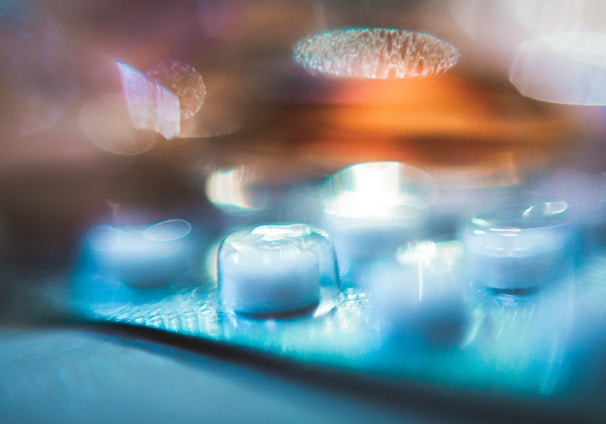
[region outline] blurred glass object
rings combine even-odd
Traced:
[[[230,310],[246,315],[269,316],[299,313],[312,310],[322,303],[322,297],[333,295],[339,286],[334,250],[328,235],[322,231],[303,224],[288,224],[286,225],[268,225],[257,227],[251,230],[236,232],[226,237],[220,247],[218,258],[218,288],[222,305]]]
[[[578,237],[576,225],[570,215],[568,204],[562,200],[503,199],[490,207],[488,212],[476,214],[467,225],[462,236],[465,248],[465,267],[468,278],[473,285],[512,293],[536,290],[554,283],[573,272],[574,258],[578,253]]]
[[[180,219],[170,219],[144,227],[134,226],[118,227],[107,225],[100,225],[90,229],[85,238],[84,253],[84,261],[80,266],[98,274],[116,280],[116,284],[124,283],[134,288],[140,288],[169,285],[176,276],[186,274],[188,270],[189,255],[191,254],[192,242],[188,237],[191,231],[191,225],[188,221]]]
[[[338,172],[328,179],[321,192],[324,212],[324,226],[333,239],[338,253],[348,259],[361,259],[390,252],[410,238],[421,227],[429,213],[429,209],[438,197],[438,188],[432,176],[419,168],[397,162],[372,162],[353,165]]]
[[[452,345],[461,342],[468,320],[464,297],[464,284],[461,278],[459,266],[463,251],[460,243],[454,241],[442,242],[422,241],[403,246],[397,250],[396,260],[383,261],[374,265],[365,273],[363,286],[368,294],[370,313],[381,321],[385,334],[385,342],[425,343],[439,346]]]
[[[521,44],[517,51],[510,73],[510,80],[522,95],[539,100],[556,103],[580,105],[606,105],[606,32],[569,32],[544,35],[531,39]]]
[[[79,78],[78,61],[63,28],[50,14],[33,2],[13,0],[4,0],[0,6],[0,95],[0,109],[2,113],[0,124],[5,135],[28,136],[51,127],[61,119],[77,97],[79,90]]]
[[[312,36],[298,41],[293,48],[293,59],[309,73],[336,78],[365,78],[374,79],[407,78],[435,75],[446,71],[457,63],[460,54],[455,46],[433,35],[403,30],[380,28],[351,28],[343,30],[335,30]]]
[[[168,89],[178,98],[180,110],[179,120],[189,119],[195,115],[201,108],[206,98],[206,87],[202,75],[190,64],[176,60],[165,59],[153,65],[144,72],[147,78],[155,82],[160,86]]]

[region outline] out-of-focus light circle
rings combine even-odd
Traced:
[[[191,118],[201,109],[206,97],[206,87],[202,75],[190,64],[176,60],[165,59],[153,65],[145,71],[145,75],[151,80],[156,82],[169,90],[178,97],[180,105],[180,119],[186,119]]]
[[[127,101],[124,96],[115,94],[106,94],[89,100],[81,107],[79,115],[79,124],[81,129],[91,143],[103,150],[118,155],[138,155],[152,148],[158,139],[153,132],[139,132],[133,125],[127,105]]]
[[[510,73],[510,80],[520,93],[528,97],[543,101],[555,103],[581,105],[606,105],[606,32],[566,32],[539,36],[524,42],[518,49]]]
[[[435,75],[446,71],[457,63],[459,56],[457,47],[433,35],[397,29],[381,28],[352,28],[348,29],[329,31],[300,40],[293,46],[293,59],[311,74],[341,78],[367,78],[374,79],[405,78]]]

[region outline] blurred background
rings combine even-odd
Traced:
[[[342,384],[307,380],[273,368],[206,345],[191,346],[181,339],[154,344],[135,332],[119,335],[75,326],[69,303],[69,284],[87,229],[99,224],[144,225],[177,217],[187,220],[209,245],[233,227],[290,218],[297,207],[298,219],[313,218],[317,206],[305,196],[292,198],[293,189],[324,180],[347,166],[370,161],[398,161],[426,170],[435,180],[441,195],[434,215],[440,218],[431,234],[435,239],[456,233],[459,220],[486,202],[484,193],[505,188],[538,187],[569,202],[579,202],[593,236],[601,230],[606,189],[603,140],[606,96],[606,6],[599,1],[354,0],[90,0],[0,1],[0,329],[0,416],[6,413],[7,422],[167,421],[176,409],[176,421],[268,421],[366,421],[370,419],[452,422],[500,418],[486,408],[443,406],[431,396],[435,381],[427,381],[418,407],[393,396],[345,392]],[[430,33],[458,48],[458,64],[443,73],[425,78],[357,79],[311,75],[293,57],[293,47],[300,39],[332,29],[382,27]],[[520,417],[553,418],[550,403],[536,415],[520,407]],[[563,420],[576,416],[578,403],[560,415]],[[211,386],[226,397],[213,401]],[[199,405],[193,389],[208,397]],[[250,414],[229,411],[234,403]],[[508,404],[497,400],[499,415]],[[202,272],[202,263],[194,265],[192,273]]]

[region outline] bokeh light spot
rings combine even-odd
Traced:
[[[145,75],[151,80],[168,89],[178,97],[180,104],[180,111],[181,119],[187,119],[192,117],[201,109],[206,97],[206,87],[202,75],[191,65],[180,61],[165,59],[153,65],[145,71]]]
[[[293,59],[311,74],[333,77],[382,79],[418,77],[439,74],[454,66],[458,62],[459,54],[455,46],[437,37],[429,34],[396,29],[376,28],[352,28],[343,30],[335,30],[312,36],[298,41],[293,48]]]

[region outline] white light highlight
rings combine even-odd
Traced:
[[[258,211],[264,208],[267,202],[267,197],[262,194],[259,190],[255,190],[256,181],[258,177],[248,167],[240,166],[240,167],[223,170],[214,171],[208,177],[206,183],[206,194],[209,200],[217,207],[227,213],[234,214],[248,213]]]
[[[370,162],[354,165],[339,172],[329,180],[324,192],[325,206],[325,211],[327,215],[354,219],[375,221],[395,222],[406,225],[409,220],[415,223],[424,216],[428,207],[437,199],[437,187],[432,177],[420,169],[396,162]]]
[[[382,254],[404,243],[425,221],[430,207],[436,201],[438,193],[435,181],[432,176],[420,169],[397,162],[372,162],[353,165],[338,172],[328,180],[322,191],[322,198],[324,213],[324,226],[334,240],[338,253],[348,259],[359,260],[372,255]]]

